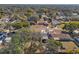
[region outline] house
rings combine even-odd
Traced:
[[[40,25],[48,26],[48,22],[46,21],[43,20],[45,19],[39,19],[41,20],[37,21],[37,24]]]
[[[75,12],[72,13],[73,16],[77,16],[79,14]]]
[[[42,17],[43,18],[48,18],[47,15],[43,14]]]
[[[72,15],[71,18],[72,21],[79,21],[79,15]]]
[[[0,32],[0,44],[7,42],[10,42],[11,41],[11,37],[8,37],[6,32]]]
[[[71,36],[67,33],[63,33],[62,31],[64,31],[60,28],[55,27],[55,29],[54,27],[51,33],[52,36],[54,40],[63,41],[68,40],[72,40]]]
[[[7,43],[11,42],[12,37],[11,39],[11,37],[6,37],[5,40]]]
[[[50,18],[46,15],[42,15],[42,19],[44,19],[44,21],[48,21],[49,19]]]
[[[55,19],[60,19],[60,17],[58,16],[56,16]]]
[[[32,16],[27,19],[30,23],[31,25],[35,25],[39,19],[40,18],[36,16]]]
[[[26,20],[31,21],[36,21],[40,19],[38,19],[39,17],[35,15],[33,16],[31,16]]]
[[[74,40],[79,43],[79,37],[75,37]]]
[[[54,17],[58,20],[66,19],[66,16],[64,15],[61,15]]]
[[[56,25],[60,24],[60,21],[56,20],[57,19],[52,19],[52,25],[56,26]]]
[[[74,37],[79,37],[79,29],[77,29],[73,31],[73,37],[76,38]]]
[[[79,34],[79,29],[77,29],[73,31],[73,34]]]
[[[9,22],[10,18],[6,17],[5,17],[1,19],[0,18],[0,22],[5,22],[5,23]]]

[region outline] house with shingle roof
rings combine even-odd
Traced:
[[[53,29],[51,33],[52,36],[54,40],[62,41],[62,40],[66,41],[64,40],[71,40],[72,39],[70,35],[68,33],[64,33],[61,31],[64,31],[60,28],[56,28],[58,27],[54,28]]]
[[[55,26],[61,23],[60,22],[60,21],[57,20],[53,18],[52,21],[52,25]]]

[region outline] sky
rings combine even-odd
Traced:
[[[79,0],[0,0],[0,4],[79,4]]]

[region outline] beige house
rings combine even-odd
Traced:
[[[70,35],[62,32],[63,30],[60,28],[54,28],[51,33],[54,39],[59,41],[64,40],[68,40],[72,39]]]

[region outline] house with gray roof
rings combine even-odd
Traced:
[[[52,25],[56,26],[56,25],[60,24],[60,21],[56,20],[57,19],[52,19]]]

